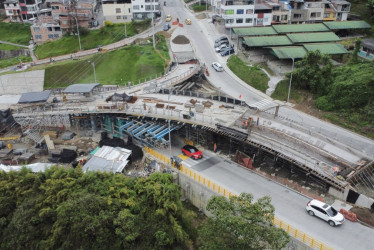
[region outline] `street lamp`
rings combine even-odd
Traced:
[[[155,11],[154,0],[152,0],[152,28],[153,38],[152,36],[153,43],[153,47],[155,50],[155,34],[154,25],[155,27],[154,20],[154,15]]]
[[[173,90],[175,89],[173,88],[172,87],[170,91],[169,89],[168,102],[168,112],[169,110],[168,117],[168,123],[169,139],[169,153],[171,159],[172,156],[171,143],[171,139],[170,124],[171,115],[170,102],[170,95],[171,95]]]
[[[76,16],[72,16],[75,18],[76,22],[77,31],[78,35],[79,45],[79,49],[82,50],[81,48],[81,44],[80,37],[79,28],[78,21]]]
[[[94,72],[94,76],[95,82],[94,81],[95,85],[97,83],[96,74],[95,67],[95,63],[90,61],[89,62],[88,60],[89,64],[90,62],[93,67]]]
[[[291,88],[292,78],[294,67],[294,58],[292,58],[292,69],[291,73],[289,86],[288,93],[287,102],[289,102],[290,92]]]

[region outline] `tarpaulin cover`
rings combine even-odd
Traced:
[[[29,103],[42,102],[46,102],[50,96],[51,95],[51,91],[49,90],[45,90],[47,91],[35,92],[30,92],[22,94],[21,98],[19,99],[18,103]]]
[[[112,97],[107,98],[107,101],[117,102],[118,101],[125,101],[127,102],[132,100],[133,98],[133,96],[128,96],[125,92],[122,94],[116,93],[111,96]]]

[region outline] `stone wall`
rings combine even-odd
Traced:
[[[5,59],[19,56],[26,55],[30,55],[30,53],[28,49],[20,49],[18,50],[0,50],[0,59]]]

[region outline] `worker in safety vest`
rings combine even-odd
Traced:
[[[339,167],[338,166],[334,166],[333,171],[334,169],[334,176],[337,176],[339,172]]]

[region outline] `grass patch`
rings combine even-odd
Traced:
[[[1,60],[0,61],[0,69],[8,67],[19,64],[20,63],[19,59],[23,62],[27,62],[32,61],[32,58],[29,56],[24,55],[22,56],[14,57]]]
[[[10,23],[6,23],[0,22],[0,40],[6,41],[14,43],[28,46],[31,37],[30,24]]]
[[[87,61],[89,60],[95,62],[97,82],[101,84],[110,84],[125,85],[128,81],[143,82],[147,79],[154,78],[162,72],[163,72],[167,65],[165,59],[159,55],[165,53],[153,49],[152,44],[142,45],[133,45],[117,50],[98,55],[91,56],[79,61],[71,61],[67,63],[50,66],[46,68],[44,89],[50,88],[65,87],[72,83],[93,83],[94,79],[93,66]]]
[[[287,101],[289,85],[289,81],[287,80],[283,80],[278,83],[276,88],[272,95],[270,96],[274,99],[276,99],[282,101]],[[299,104],[303,102],[308,96],[309,94],[302,90],[293,88],[291,84],[290,99],[290,101],[294,103]]]
[[[27,48],[16,46],[11,45],[7,44],[0,44],[0,50],[6,50],[10,51],[14,50],[27,49]]]
[[[125,38],[125,24],[115,24],[111,26],[106,26],[97,30],[92,30],[86,35],[81,37],[81,44],[82,50],[86,50],[99,47],[97,45],[105,45],[113,43],[121,40]],[[65,35],[64,37],[58,40],[45,43],[36,47],[35,54],[38,59],[41,59],[78,52],[79,50],[79,42],[77,36],[73,36]],[[130,37],[142,32],[147,29],[150,25],[150,20],[146,20],[141,22],[135,22],[127,23],[126,26],[127,37]]]
[[[206,11],[208,8],[209,10],[210,4],[202,3],[200,6],[199,3],[197,3],[192,5],[191,4],[191,8],[192,8],[194,12],[199,12]]]
[[[238,56],[234,55],[233,55],[227,60],[227,65],[233,73],[237,75],[238,77],[249,85],[265,93],[268,86],[269,77],[262,71],[260,67],[256,66],[249,66],[241,60]]]
[[[275,76],[275,74],[273,70],[269,67],[268,66],[266,63],[262,62],[257,64],[255,64],[267,71],[268,74],[272,76]]]

